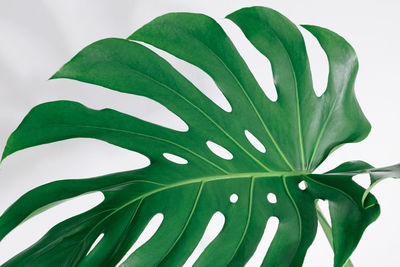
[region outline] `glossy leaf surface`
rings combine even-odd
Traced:
[[[215,20],[204,15],[187,13],[172,13],[157,18],[136,31],[127,39],[106,39],[90,44],[59,70],[52,78],[67,78],[98,85],[120,92],[145,96],[157,101],[184,120],[190,129],[185,132],[171,130],[110,109],[94,110],[72,101],[47,102],[32,109],[9,139],[3,154],[3,159],[16,151],[38,145],[79,137],[94,138],[146,155],[152,163],[147,168],[87,179],[58,181],[41,186],[25,194],[0,217],[0,239],[27,218],[53,203],[91,192],[102,192],[106,199],[95,208],[65,221],[52,228],[41,240],[8,262],[3,266],[114,266],[121,260],[154,215],[163,213],[163,221],[154,236],[130,255],[122,266],[182,266],[194,250],[213,214],[221,212],[225,219],[222,230],[195,262],[196,266],[243,266],[253,254],[263,233],[267,220],[273,216],[279,218],[279,227],[264,259],[263,266],[301,266],[308,248],[315,237],[317,224],[316,199],[329,200],[335,265],[342,266],[356,247],[365,228],[379,216],[379,206],[375,198],[351,179],[360,172],[370,172],[373,179],[398,176],[398,165],[383,171],[361,162],[347,163],[326,174],[311,174],[333,149],[345,143],[360,141],[368,135],[370,127],[355,98],[353,87],[358,65],[354,51],[344,39],[329,30],[315,26],[303,26],[318,39],[328,58],[330,70],[326,92],[320,98],[315,95],[303,37],[295,25],[276,11],[261,7],[240,9],[227,17],[239,26],[250,42],[271,62],[278,98],[275,103],[267,98],[227,35]],[[232,112],[223,111],[166,61],[144,45],[130,40],[145,42],[199,67],[213,79],[232,107]],[[207,146],[209,141],[221,146],[233,155],[231,159],[220,158]],[[264,154],[248,141],[245,131],[249,132],[267,149]],[[183,160],[179,164],[166,158],[165,152]],[[93,243],[100,234],[105,235],[96,246],[87,254]],[[276,196],[276,203],[267,202],[269,192]],[[233,193],[239,198],[234,204],[228,200]],[[298,188],[301,181],[308,186],[304,189]]]

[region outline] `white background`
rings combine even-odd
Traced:
[[[0,150],[4,148],[8,136],[32,107],[45,101],[60,99],[76,100],[94,108],[110,107],[158,123],[172,127],[180,127],[179,121],[158,104],[141,97],[123,95],[102,88],[66,80],[46,81],[49,77],[83,47],[97,40],[108,37],[126,37],[143,24],[164,13],[174,11],[184,11],[205,13],[217,19],[227,30],[231,29],[234,41],[238,31],[222,18],[231,12],[244,6],[259,5],[271,7],[281,12],[297,24],[314,24],[331,29],[343,36],[354,46],[360,60],[360,68],[356,86],[356,93],[361,106],[372,125],[372,132],[362,143],[346,145],[332,154],[318,171],[326,170],[348,160],[362,159],[376,166],[385,166],[399,162],[400,139],[398,138],[400,117],[399,103],[400,97],[400,53],[399,49],[400,2],[394,0],[364,1],[312,1],[308,0],[294,1],[270,1],[204,0],[200,1],[156,0],[139,1],[135,0],[106,1],[92,0],[70,0],[66,1],[44,0],[28,1],[2,0],[0,7]],[[142,167],[148,163],[145,157],[96,140],[76,139],[25,150],[7,158],[0,167],[0,214],[25,192],[39,185],[59,179],[89,177]],[[381,266],[400,266],[398,251],[400,247],[400,207],[400,185],[399,181],[387,180],[373,190],[381,205],[381,215],[377,222],[368,228],[352,259],[356,267]],[[55,211],[30,224],[15,231],[0,244],[0,264],[38,238],[51,226],[50,220],[62,220],[84,208],[80,205],[74,204],[64,208],[70,212]],[[315,242],[309,250],[304,266],[331,266],[333,255],[319,228]],[[311,36],[305,36],[310,52],[311,65],[317,90],[323,90],[327,73],[326,59]],[[264,63],[253,50],[241,48],[243,53],[256,77],[263,85],[272,88],[271,72],[266,71]],[[205,88],[210,83],[202,75],[188,71],[187,76]],[[210,94],[218,98],[216,93]]]

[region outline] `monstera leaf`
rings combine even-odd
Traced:
[[[105,199],[101,204],[90,210],[56,225],[39,241],[9,261],[3,266],[115,266],[135,242],[152,217],[160,212],[164,216],[161,225],[153,237],[128,257],[122,266],[182,266],[201,238],[210,219],[217,212],[223,213],[225,220],[221,232],[207,247],[196,262],[196,266],[243,266],[253,254],[264,231],[267,220],[272,217],[279,218],[279,226],[263,262],[263,266],[301,266],[308,248],[315,237],[318,219],[315,200],[328,199],[332,226],[330,233],[335,255],[334,266],[343,266],[358,243],[365,228],[379,216],[379,206],[375,198],[351,179],[360,172],[369,172],[374,180],[399,175],[398,166],[376,169],[364,162],[348,162],[325,174],[312,174],[313,170],[335,149],[344,143],[361,141],[369,134],[370,127],[355,98],[353,87],[358,65],[354,50],[344,39],[329,30],[315,26],[302,26],[316,37],[328,57],[330,70],[326,92],[318,98],[314,92],[310,69],[303,38],[297,27],[278,12],[264,7],[240,9],[227,17],[239,26],[248,39],[271,63],[278,98],[275,102],[268,99],[228,37],[216,21],[202,14],[172,13],[157,18],[135,32],[127,39],[106,39],[88,45],[51,78],[67,78],[98,85],[124,93],[140,95],[156,100],[185,121],[189,129],[184,132],[168,129],[110,109],[94,110],[75,102],[63,101],[44,103],[34,108],[10,137],[4,150],[3,159],[16,151],[38,145],[78,137],[95,138],[146,155],[152,164],[145,168],[88,179],[59,181],[40,186],[21,197],[0,218],[0,239],[23,221],[54,203],[90,192],[103,192]],[[210,100],[166,61],[144,45],[133,41],[141,41],[163,50],[200,68],[211,77],[230,103],[233,111],[227,112]],[[210,142],[220,145],[231,153],[232,159],[221,158],[209,148]],[[265,146],[266,152],[260,152],[246,137],[247,131]],[[180,157],[182,164],[167,160],[165,152]],[[89,253],[93,243],[101,235],[105,236]],[[276,201],[268,201],[267,194],[274,194]],[[229,200],[232,195],[238,196],[237,202]]]

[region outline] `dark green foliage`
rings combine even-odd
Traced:
[[[375,198],[351,179],[355,174],[369,172],[373,183],[387,177],[399,176],[399,165],[377,170],[363,162],[348,162],[325,174],[312,174],[313,170],[335,149],[345,143],[361,141],[369,134],[370,126],[357,103],[353,90],[358,64],[354,49],[341,37],[327,29],[308,25],[303,27],[316,37],[328,57],[330,70],[326,92],[320,98],[315,95],[303,37],[295,25],[276,11],[262,7],[240,9],[227,17],[239,26],[248,39],[271,63],[278,99],[275,103],[267,98],[230,40],[219,25],[211,18],[201,14],[172,13],[157,18],[135,32],[127,39],[106,39],[88,45],[51,78],[68,78],[94,84],[125,93],[145,96],[158,101],[185,121],[189,127],[188,131],[180,132],[165,128],[110,109],[94,110],[75,102],[59,101],[41,104],[31,111],[8,140],[3,157],[25,148],[77,137],[95,138],[146,155],[152,163],[147,168],[88,179],[59,181],[41,186],[25,194],[0,217],[0,239],[39,209],[49,204],[91,192],[101,191],[106,199],[95,208],[58,224],[38,242],[8,262],[3,266],[112,266],[119,262],[155,214],[162,213],[165,218],[155,235],[129,257],[123,266],[181,266],[197,245],[212,215],[219,210],[225,217],[225,224],[219,235],[205,250],[195,264],[199,266],[243,266],[253,254],[262,235],[267,221],[272,216],[279,218],[279,228],[264,260],[263,266],[301,266],[308,248],[315,237],[318,220],[315,200],[329,200],[335,267],[342,266],[356,247],[366,227],[379,216],[379,206]],[[200,68],[212,78],[230,103],[233,112],[223,111],[162,58],[141,44],[130,40],[145,42],[170,53]],[[210,140],[232,152],[233,158],[228,160],[218,157],[205,144]],[[245,136],[245,130],[251,132],[267,149],[266,153],[259,152]],[[188,160],[187,164],[177,164],[164,158],[163,153],[170,153]],[[103,232],[105,238],[86,256],[93,242]],[[277,196],[277,203],[268,203],[266,196],[272,192]],[[229,202],[231,193],[240,197],[235,204]],[[305,181],[308,187],[302,191],[297,184]]]

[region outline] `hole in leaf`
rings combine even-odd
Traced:
[[[266,95],[270,100],[275,102],[277,99],[277,92],[275,86],[270,62],[262,53],[257,50],[245,36],[238,26],[228,19],[219,21],[221,25],[233,42],[239,53],[245,61],[250,70],[258,83]]]
[[[306,182],[305,181],[301,181],[298,185],[299,189],[304,190],[306,190],[308,186]]]
[[[173,154],[167,153],[163,153],[163,156],[168,160],[177,164],[187,164],[188,162],[187,160],[181,157],[177,156]]]
[[[233,156],[228,150],[221,146],[211,141],[207,141],[206,143],[208,147],[213,153],[222,158],[227,160],[231,160],[233,157]]]
[[[4,263],[17,254],[29,247],[36,242],[52,228],[59,223],[67,219],[85,212],[99,205],[104,199],[103,193],[98,192],[91,193],[75,197],[64,201],[30,218],[11,231],[0,243],[0,253],[1,257],[0,261],[0,265]]]
[[[93,177],[128,170],[143,168],[150,165],[150,160],[145,155],[95,139],[81,138],[74,138],[50,144],[46,144],[39,147],[28,148],[23,154],[21,162],[25,162],[25,168],[19,167],[20,163],[16,161],[4,162],[8,164],[16,174],[16,177],[20,176],[29,178],[29,182],[22,184],[20,180],[10,181],[10,187],[20,188],[18,195],[26,192],[38,185],[64,179],[67,177],[72,177],[76,179],[83,177]],[[1,195],[6,199],[13,199],[16,197],[15,192],[5,192],[2,190]],[[58,155],[54,157],[49,157],[45,155]]]
[[[331,225],[331,221],[329,207],[329,202],[326,200],[318,200],[317,203],[320,209],[324,215],[325,218],[329,224],[330,225]]]
[[[268,220],[266,224],[264,232],[260,241],[254,253],[247,263],[246,263],[245,267],[260,266],[261,266],[264,259],[266,255],[272,241],[275,235],[279,225],[279,220],[277,217],[273,216],[268,219]]]
[[[329,71],[329,65],[327,57],[316,38],[309,32],[300,26],[299,28],[305,40],[307,53],[309,58],[310,66],[312,73],[312,77],[314,89],[317,96],[321,96],[325,91],[327,87]]]
[[[363,173],[365,174],[361,174],[355,175],[352,179],[353,181],[359,185],[365,188],[368,188],[370,185],[370,177],[368,173]]]
[[[236,194],[232,194],[230,197],[230,202],[232,203],[236,203],[238,200],[238,195]]]
[[[151,239],[152,236],[156,233],[160,226],[165,216],[161,213],[157,213],[157,214],[153,216],[144,229],[136,241],[132,246],[126,253],[116,266],[119,266],[127,260],[131,254]]]
[[[273,193],[269,193],[267,196],[267,200],[271,203],[273,204],[277,203],[277,199],[275,194]]]
[[[153,51],[170,63],[171,65],[185,77],[207,97],[222,109],[227,112],[231,112],[232,108],[230,104],[219,88],[217,86],[212,78],[200,68],[190,63],[180,59],[169,53],[153,46],[142,42],[136,41],[145,46]]]
[[[88,255],[96,246],[101,240],[104,236],[104,233],[101,233],[96,239],[93,243],[92,245],[88,251],[86,255]]]
[[[262,153],[265,153],[266,151],[265,147],[264,146],[252,133],[247,130],[245,130],[245,134],[250,143],[259,151]]]
[[[185,267],[189,267],[193,265],[197,260],[202,253],[207,247],[218,235],[221,231],[224,225],[225,221],[225,216],[220,212],[216,212],[211,218],[200,241],[192,253],[183,266]]]
[[[162,104],[148,97],[144,96],[135,95],[127,93],[121,93],[110,90],[104,88],[100,90],[98,86],[91,84],[80,84],[80,87],[72,81],[65,80],[67,86],[74,90],[76,97],[70,93],[67,95],[62,97],[78,101],[83,103],[91,108],[98,109],[109,108],[141,119],[171,129],[182,132],[188,131],[189,127],[181,118]],[[89,97],[95,93],[99,97]],[[92,93],[87,95],[86,96],[87,92]],[[81,89],[89,89],[85,91]],[[131,104],[135,102],[135,106]]]

